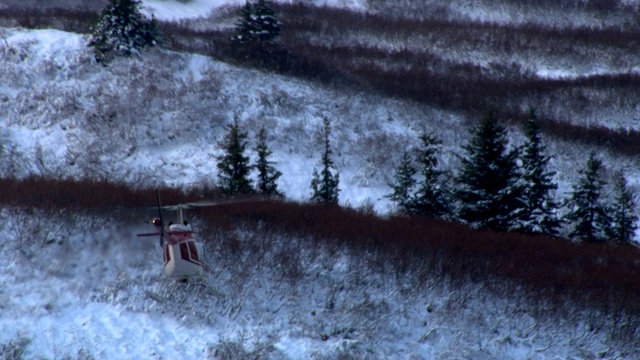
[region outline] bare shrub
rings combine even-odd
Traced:
[[[18,338],[9,342],[10,343],[0,345],[0,360],[19,360],[24,358],[24,353],[26,349],[32,341],[31,339],[24,337],[18,337]]]
[[[21,5],[7,6],[0,9],[0,23],[10,26],[19,26],[32,29],[53,28],[72,32],[85,33],[89,31],[90,21],[96,18],[101,7],[92,9],[88,6],[73,8],[67,4],[60,4],[58,8],[51,4],[44,7],[40,4],[30,6],[26,4],[19,4]]]
[[[248,338],[245,334],[240,334],[238,339],[226,338],[215,344],[209,345],[207,351],[207,359],[226,360],[241,360],[266,359],[277,358],[284,355],[274,347],[274,339],[263,339],[259,338],[255,339]]]

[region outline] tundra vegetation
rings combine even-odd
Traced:
[[[1,105],[9,124],[34,125],[34,111],[73,120],[94,137],[75,140],[78,146],[64,160],[79,176],[66,176],[65,169],[51,167],[40,150],[31,164],[2,133],[0,194],[2,210],[16,222],[25,247],[46,247],[57,241],[30,217],[57,219],[68,213],[129,221],[135,216],[128,211],[153,204],[152,179],[125,173],[126,181],[113,178],[102,159],[108,153],[116,163],[143,147],[145,135],[163,144],[172,130],[214,128],[221,134],[208,145],[222,149],[208,167],[218,180],[185,188],[163,187],[163,201],[174,203],[206,197],[256,192],[276,196],[274,200],[203,210],[196,216],[205,224],[200,231],[221,273],[234,280],[220,284],[236,295],[219,307],[225,316],[235,319],[242,311],[243,299],[258,282],[252,273],[269,273],[292,295],[322,276],[306,264],[338,267],[332,260],[347,253],[350,269],[343,278],[328,278],[322,313],[315,326],[302,326],[304,337],[358,339],[345,353],[366,355],[368,345],[393,325],[383,315],[372,321],[363,314],[398,315],[386,302],[368,299],[349,303],[340,300],[355,294],[370,296],[367,286],[386,286],[386,279],[394,279],[393,291],[407,303],[420,293],[450,291],[438,306],[429,304],[425,311],[449,315],[467,309],[469,299],[483,303],[475,291],[499,298],[511,293],[518,304],[492,305],[478,318],[481,323],[526,313],[530,324],[479,345],[479,353],[492,341],[528,343],[537,352],[556,345],[551,329],[575,329],[566,342],[599,357],[638,357],[640,322],[640,253],[632,241],[637,222],[636,183],[628,182],[640,151],[638,55],[640,51],[640,15],[635,3],[612,0],[583,1],[479,0],[485,18],[477,18],[456,0],[446,4],[430,0],[368,1],[366,12],[307,5],[260,2],[237,9],[222,8],[205,18],[176,21],[142,20],[141,36],[130,47],[96,46],[101,22],[109,14],[102,1],[51,1],[44,7],[36,1],[7,0],[0,7],[0,26],[34,29],[53,28],[87,35],[98,59],[110,52],[146,60],[107,57],[104,78],[127,78],[134,86],[91,91],[96,103],[86,109],[73,89],[58,102],[41,102],[57,90],[49,87]],[[240,122],[210,107],[232,108],[222,91],[223,77],[208,75],[195,85],[173,82],[173,73],[185,65],[179,53],[201,54],[242,68],[317,84],[333,91],[344,91],[357,100],[340,105],[310,136],[303,125],[296,124],[267,139],[269,114],[285,115],[307,109],[292,95],[264,89],[261,118]],[[348,178],[334,155],[354,157],[364,170],[361,181],[385,180],[395,210],[382,217],[366,206],[334,206],[353,180]],[[278,201],[287,192],[277,188],[276,180],[287,175],[270,159],[273,150],[287,147],[315,161],[321,153],[321,171],[312,173],[310,202]],[[229,357],[240,352],[259,358],[278,353],[269,341],[252,346],[224,339],[210,348],[211,356]],[[390,114],[364,113],[366,107],[382,97],[403,101],[425,111],[408,119],[394,119]],[[406,121],[417,136],[400,138],[383,131],[385,122]],[[129,285],[115,281],[95,300],[118,303]],[[180,107],[171,131],[144,125],[148,118],[168,114]],[[27,59],[20,48],[1,47],[0,55],[8,65]],[[446,336],[445,327],[425,321],[423,342]],[[170,301],[187,304],[180,317],[192,310],[205,317],[212,315],[176,292]],[[1,348],[19,357],[30,340],[22,338]],[[9,65],[1,73],[8,81],[29,82]],[[588,344],[602,336],[607,347],[597,353]],[[80,77],[93,60],[88,55],[74,71]],[[461,323],[451,323],[461,343],[467,343]],[[152,46],[160,35],[170,53]],[[464,127],[465,135],[447,136],[453,127]],[[249,173],[256,169],[259,181],[254,189]],[[282,138],[300,138],[300,142],[281,144]],[[250,163],[250,150],[257,152],[257,164]],[[364,134],[350,143],[348,133]],[[572,191],[559,195],[559,183]],[[45,71],[56,73],[53,62]]]

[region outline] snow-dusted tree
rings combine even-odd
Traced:
[[[319,174],[314,168],[311,186],[313,192],[311,200],[319,202],[332,203],[338,203],[339,187],[339,174],[336,170],[332,159],[332,153],[329,139],[330,137],[331,129],[329,120],[325,117],[323,126],[324,146],[324,151],[322,157],[322,169]]]
[[[613,187],[615,196],[611,211],[612,219],[612,223],[610,231],[610,236],[613,240],[625,242],[629,242],[633,239],[637,226],[638,216],[636,210],[636,199],[634,194],[628,187],[627,181],[624,172],[621,170],[615,173]]]
[[[521,191],[518,187],[517,181],[519,177],[516,161],[518,155],[516,150],[509,150],[507,132],[506,128],[499,124],[493,112],[489,111],[482,121],[472,131],[472,138],[469,143],[462,148],[466,150],[467,155],[461,158],[462,168],[456,180],[455,198],[459,201],[457,216],[476,228],[500,231],[508,231],[523,206],[520,196]]]
[[[397,168],[394,177],[394,183],[388,185],[392,188],[392,193],[384,196],[394,202],[400,213],[409,214],[413,212],[413,191],[416,184],[416,180],[414,177],[417,171],[412,164],[412,160],[408,152],[405,151]]]
[[[412,202],[412,210],[414,213],[434,218],[445,217],[450,214],[448,192],[444,190],[444,186],[441,180],[443,172],[437,169],[438,163],[437,155],[441,142],[432,133],[425,133],[420,136],[422,147],[418,149],[417,160],[423,180],[419,184],[418,189]]]
[[[265,0],[258,0],[255,4],[249,1],[246,2],[241,12],[240,18],[236,25],[236,32],[232,39],[237,42],[246,44],[257,43],[268,43],[272,42],[280,35],[281,29],[281,24],[276,15],[270,3]]]
[[[566,221],[573,225],[573,229],[569,235],[572,238],[582,239],[589,242],[605,241],[611,230],[610,225],[611,219],[608,213],[607,206],[603,203],[601,194],[606,182],[602,178],[603,165],[602,161],[592,152],[589,157],[586,169],[579,171],[584,176],[574,185],[570,200],[568,200],[569,212],[565,217]]]
[[[521,181],[523,190],[522,197],[524,204],[524,211],[521,212],[513,226],[512,230],[528,234],[543,234],[557,236],[561,222],[558,216],[558,206],[553,197],[552,191],[556,190],[557,186],[553,181],[554,172],[545,170],[551,157],[544,155],[545,148],[542,144],[538,122],[534,110],[531,109],[525,132],[527,140],[521,151],[522,169]]]
[[[248,133],[240,130],[237,117],[233,123],[227,127],[228,132],[221,145],[225,152],[222,156],[218,157],[217,168],[220,170],[218,175],[219,181],[218,186],[225,195],[246,194],[253,192],[252,183],[248,176],[252,168],[249,164],[249,157],[244,155],[246,150]]]
[[[91,28],[91,33],[88,45],[94,49],[96,60],[105,62],[116,56],[124,56],[139,55],[142,48],[146,46],[153,46],[158,44],[160,36],[154,19],[147,19],[140,11],[141,0],[111,0],[111,2],[103,9],[99,19]]]
[[[276,181],[283,174],[273,166],[273,162],[269,160],[272,152],[268,147],[266,141],[266,131],[263,127],[258,133],[256,150],[257,154],[257,163],[254,165],[258,172],[257,192],[267,196],[272,196],[281,197],[284,195],[278,190]]]

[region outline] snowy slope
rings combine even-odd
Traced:
[[[598,325],[612,320],[586,312],[577,318],[550,319],[517,291],[510,290],[509,298],[488,291],[479,284],[454,285],[434,278],[423,287],[415,288],[417,274],[409,272],[400,277],[371,265],[377,261],[345,251],[330,252],[320,247],[306,248],[302,239],[286,238],[243,230],[232,235],[247,248],[261,249],[257,252],[232,253],[225,245],[227,234],[214,236],[210,250],[213,269],[207,280],[227,297],[218,300],[199,287],[162,280],[161,252],[155,239],[136,239],[133,234],[147,229],[133,218],[115,223],[102,217],[49,213],[36,214],[5,208],[0,215],[0,221],[6,225],[0,232],[0,261],[6,265],[0,279],[4,285],[0,291],[0,345],[5,352],[20,353],[26,358],[49,359],[234,359],[249,358],[272,359],[332,359],[341,357],[371,359],[478,359],[621,358],[622,349],[608,339],[609,332]],[[282,257],[283,252],[296,255],[296,277],[289,276]],[[144,294],[152,290],[166,299],[161,303]],[[39,228],[46,230],[45,238],[31,237]],[[52,223],[58,224],[67,223],[48,232]]]
[[[216,10],[225,7],[234,6],[239,7],[245,4],[246,0],[188,0],[184,1],[172,0],[143,0],[144,10],[149,14],[153,14],[156,18],[164,20],[176,20],[202,17],[206,17]],[[305,3],[313,4],[321,6],[327,6],[345,8],[355,10],[364,10],[366,7],[366,0],[306,0]],[[285,3],[293,3],[297,1],[293,0],[278,0],[274,2]]]
[[[215,156],[221,154],[216,145],[224,135],[225,126],[236,116],[250,133],[250,142],[260,127],[267,127],[274,158],[283,174],[280,185],[291,200],[309,199],[311,174],[320,161],[322,119],[327,116],[333,123],[332,144],[337,148],[335,161],[341,174],[341,203],[357,206],[371,201],[380,213],[390,210],[382,196],[389,192],[388,184],[401,152],[417,145],[418,134],[425,130],[432,131],[443,140],[442,163],[445,168],[456,168],[460,145],[468,140],[468,129],[463,118],[422,105],[353,91],[343,91],[255,70],[242,69],[201,56],[150,51],[143,59],[119,61],[106,69],[92,61],[82,36],[53,30],[29,31],[10,29],[5,31],[5,42],[0,49],[8,55],[3,57],[0,75],[7,80],[0,89],[0,115],[3,125],[0,134],[15,154],[13,167],[17,176],[35,173],[63,176],[106,176],[131,183],[153,185],[191,185],[216,181]],[[558,171],[560,194],[568,192],[573,179],[588,157],[588,150],[560,144],[549,144],[549,152],[555,154],[551,169]],[[602,155],[612,169],[626,166],[632,187],[637,187],[638,169],[634,160]],[[513,133],[514,145],[522,141],[518,133]]]
[[[6,207],[0,213],[0,262],[5,265],[0,273],[0,292],[0,348],[6,353],[23,351],[24,358],[167,359],[225,358],[225,354],[248,354],[277,359],[332,359],[341,355],[377,359],[439,359],[462,358],[484,359],[617,358],[621,354],[605,330],[593,331],[590,321],[599,317],[587,311],[577,318],[551,320],[533,316],[533,306],[515,292],[509,299],[486,292],[480,285],[468,284],[460,287],[434,282],[425,289],[413,289],[409,280],[367,269],[366,259],[348,254],[304,253],[301,239],[271,239],[274,249],[259,261],[247,254],[235,259],[222,248],[213,248],[215,273],[209,280],[229,297],[220,301],[198,290],[162,281],[161,255],[155,240],[134,239],[144,219],[131,218],[119,224],[86,215],[52,214],[27,214]],[[424,128],[434,131],[444,140],[443,162],[448,168],[457,165],[454,153],[467,138],[466,124],[460,117],[417,104],[331,88],[259,71],[242,69],[198,55],[152,52],[139,60],[122,60],[107,69],[92,62],[81,35],[49,30],[1,29],[0,55],[0,139],[13,160],[0,171],[23,176],[36,173],[58,176],[104,176],[133,184],[188,186],[215,181],[215,156],[225,127],[236,115],[249,130],[267,126],[277,167],[284,174],[279,185],[291,200],[307,200],[311,175],[320,158],[320,128],[325,115],[335,123],[334,141],[341,178],[341,204],[357,206],[371,202],[381,214],[391,209],[382,196],[390,191],[387,185],[398,153],[416,143],[417,136]],[[157,17],[195,17],[231,2],[195,0],[185,3],[157,0],[144,3]],[[550,144],[562,192],[566,190],[589,153],[585,150]],[[301,275],[297,284],[282,281],[276,249],[297,245]],[[608,165],[629,167],[632,185],[637,186],[638,168],[633,160],[606,157]],[[242,241],[259,243],[260,235],[249,231],[236,234]],[[168,296],[163,305],[144,295],[149,289]],[[359,7],[362,2],[335,1],[331,5]],[[387,149],[383,154],[369,151],[373,147]]]

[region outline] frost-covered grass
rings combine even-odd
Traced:
[[[583,358],[587,357],[628,358],[635,356],[633,345],[616,339],[611,317],[594,310],[572,308],[570,300],[564,305],[529,298],[519,287],[504,281],[461,282],[449,280],[446,276],[425,274],[411,268],[400,274],[388,258],[375,253],[363,254],[348,246],[279,233],[247,223],[238,223],[230,230],[208,228],[201,218],[193,220],[198,235],[207,242],[212,268],[206,277],[210,284],[227,295],[220,300],[198,285],[176,283],[162,278],[161,252],[155,239],[136,239],[134,233],[147,230],[141,218],[58,214],[54,212],[29,214],[28,224],[50,229],[51,222],[66,225],[50,231],[50,241],[23,243],[20,238],[39,236],[24,228],[25,220],[19,209],[4,208],[1,220],[5,225],[0,238],[0,261],[8,265],[0,276],[6,285],[0,293],[2,303],[0,345],[23,358],[90,358],[117,359],[181,357],[185,359],[276,358],[281,359],[334,358],[407,359],[491,358],[512,359]],[[165,299],[161,303],[144,294],[153,290]]]
[[[552,303],[531,297],[516,284],[505,282],[452,282],[440,274],[400,273],[383,259],[330,245],[309,246],[310,238],[283,233],[267,233],[243,223],[224,231],[201,228],[198,233],[208,244],[214,268],[208,279],[228,296],[222,300],[210,297],[202,288],[163,281],[160,250],[155,240],[134,239],[146,218],[128,218],[7,208],[1,211],[0,260],[5,265],[0,292],[0,348],[4,357],[97,359],[150,358],[320,358],[498,358],[633,358],[638,355],[628,328],[638,322],[632,315],[627,323],[598,311],[568,303],[555,310]],[[256,130],[267,127],[276,167],[284,173],[278,184],[289,200],[302,201],[309,199],[311,174],[320,159],[322,118],[330,118],[334,132],[331,139],[341,180],[340,205],[373,208],[382,215],[394,210],[383,196],[390,191],[388,185],[401,152],[416,146],[421,131],[433,131],[443,142],[440,164],[454,172],[474,118],[461,111],[366,91],[361,87],[345,88],[226,63],[206,56],[153,49],[137,59],[119,59],[107,67],[94,63],[83,35],[55,30],[27,30],[13,27],[0,29],[0,135],[3,176],[43,175],[58,178],[99,178],[137,188],[164,186],[183,188],[212,186],[216,178],[215,156],[226,125],[237,116],[252,140]],[[409,57],[426,53],[447,61],[477,66],[490,73],[516,63],[525,75],[553,79],[637,72],[637,55],[627,48],[591,47],[580,42],[567,46],[569,58],[551,56],[567,42],[548,44],[548,55],[524,43],[515,49],[503,48],[495,54],[490,39],[472,50],[466,37],[450,53],[447,46],[425,50],[423,34],[399,38],[366,28],[333,39],[308,36],[317,44],[369,50],[409,49]],[[547,116],[583,125],[636,130],[638,113],[632,97],[586,84],[584,90],[552,92],[533,101]],[[582,9],[565,17],[549,17],[543,8],[517,13],[517,5],[492,1],[452,2],[442,8],[451,20],[472,19],[471,29],[486,20],[501,24],[493,29],[529,23],[529,15],[541,20],[531,26],[589,27],[591,9]],[[558,137],[544,136],[559,186],[559,199],[569,192],[592,147]],[[235,1],[193,1],[148,0],[144,7],[162,20],[206,16],[218,8],[212,19],[220,19],[228,27]],[[598,149],[609,171],[625,168],[632,188],[638,190],[638,158]],[[331,0],[328,5],[381,14],[396,2]],[[619,27],[614,13],[594,28]],[[510,127],[513,146],[523,143],[517,126]],[[148,289],[167,297],[161,304],[145,295]],[[433,2],[404,1],[419,6],[433,6]],[[383,71],[398,65],[380,60]],[[567,115],[566,103],[585,105],[568,108],[577,116]],[[206,17],[193,23],[209,25]]]
[[[311,193],[309,186],[313,169],[319,165],[322,118],[329,117],[335,130],[331,140],[335,150],[337,167],[341,174],[341,203],[356,206],[372,202],[378,212],[389,212],[389,204],[381,197],[389,192],[388,183],[402,151],[416,147],[421,131],[433,131],[443,142],[441,162],[444,169],[455,170],[462,145],[468,140],[469,124],[465,116],[416,103],[286,77],[267,72],[237,67],[202,56],[158,51],[147,52],[143,59],[121,59],[106,68],[93,62],[81,36],[52,30],[29,31],[5,29],[1,74],[7,81],[2,88],[0,107],[4,124],[1,128],[5,154],[13,154],[3,165],[3,172],[19,176],[38,174],[59,177],[96,177],[122,181],[139,186],[213,184],[216,179],[215,157],[221,153],[217,145],[224,135],[225,126],[237,116],[242,127],[249,132],[251,149],[254,135],[262,126],[268,130],[268,142],[274,153],[273,158],[284,175],[279,184],[290,200],[307,200]],[[550,153],[555,154],[551,170],[558,171],[559,197],[567,193],[578,171],[586,162],[588,150],[575,143],[548,142]],[[605,162],[612,171],[625,166],[632,187],[637,187],[635,159],[602,153]],[[517,128],[512,128],[513,146],[522,142]]]
[[[12,40],[5,75],[20,86],[6,96],[7,126],[4,130],[7,153],[13,155],[5,170],[21,176],[32,173],[62,177],[66,176],[107,178],[141,186],[212,184],[215,180],[215,155],[219,154],[216,144],[222,137],[225,124],[237,115],[251,132],[264,126],[270,130],[270,140],[278,166],[284,174],[280,184],[291,200],[306,200],[310,195],[309,184],[313,166],[317,167],[321,118],[328,116],[336,122],[335,146],[340,149],[337,162],[342,175],[342,202],[356,206],[373,203],[377,211],[386,212],[390,209],[384,199],[398,154],[414,145],[418,134],[424,130],[434,131],[444,142],[441,162],[447,169],[455,169],[461,144],[467,142],[467,128],[462,118],[418,104],[349,91],[341,92],[333,88],[253,70],[238,68],[202,57],[167,53],[149,53],[143,60],[121,61],[106,69],[91,62],[80,37],[55,31],[17,32],[6,39]],[[573,144],[550,143],[550,153],[556,154],[551,169],[558,171],[559,197],[567,193],[588,151]],[[607,162],[612,170],[628,167],[632,187],[636,187],[633,159],[611,157]],[[21,55],[36,59],[31,63],[19,61]],[[514,132],[514,144],[522,143]]]

